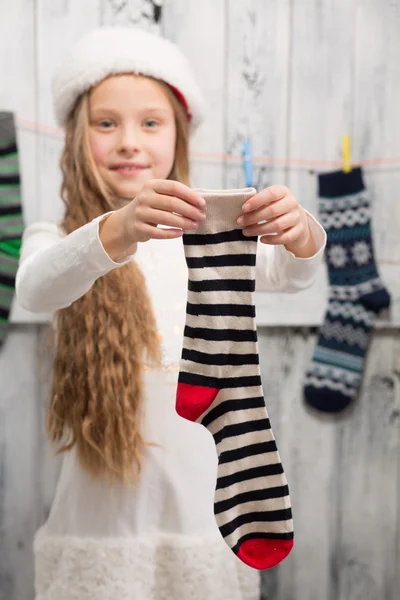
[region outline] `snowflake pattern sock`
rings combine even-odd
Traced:
[[[215,191],[209,190],[198,190],[207,203],[207,220],[198,227],[195,234],[188,233],[183,236],[186,259],[189,271],[187,314],[176,402],[178,415],[206,426],[213,436],[218,454],[218,469],[214,508],[217,525],[227,544],[242,561],[254,568],[265,569],[275,566],[288,555],[293,545],[293,527],[289,490],[265,406],[260,374],[254,300],[257,237],[245,237],[236,222],[244,202],[256,192],[253,188],[242,190]]]
[[[330,287],[328,306],[310,368],[306,376],[304,393],[306,401],[315,408],[327,412],[337,412],[345,409],[358,393],[366,354],[374,321],[380,312],[390,306],[390,297],[379,277],[375,261],[371,231],[370,202],[364,186],[361,168],[357,168],[348,173],[341,171],[319,175],[319,193],[320,219],[327,232],[327,248],[326,252]]]

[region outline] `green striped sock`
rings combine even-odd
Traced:
[[[18,266],[22,235],[24,226],[23,224],[18,153],[16,138],[16,132],[13,113],[9,112],[0,112],[0,347],[5,340],[8,329],[8,321],[15,290],[15,278]]]

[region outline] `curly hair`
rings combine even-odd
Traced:
[[[68,307],[58,311],[56,318],[57,328],[51,397],[47,415],[47,427],[50,439],[57,446],[57,453],[67,452],[75,446],[80,463],[91,475],[104,476],[124,482],[135,482],[139,477],[144,448],[147,444],[142,433],[142,419],[144,395],[143,373],[145,361],[160,364],[160,345],[156,322],[143,274],[134,260],[98,279],[87,293]],[[89,93],[85,92],[78,101],[67,122],[65,144],[60,163],[63,176],[61,194],[65,207],[62,229],[68,234],[99,216],[117,207],[117,200],[101,179],[91,154],[88,135],[89,123]],[[169,178],[189,184],[189,161],[188,157],[189,123],[183,107],[167,84],[160,82],[173,107],[177,132],[174,164]]]

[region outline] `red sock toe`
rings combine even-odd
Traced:
[[[269,569],[277,565],[287,557],[293,546],[293,540],[282,540],[260,539],[255,538],[244,541],[239,548],[238,556],[243,562],[252,567],[259,570]]]
[[[182,417],[194,422],[209,408],[215,399],[219,391],[218,389],[212,387],[208,387],[189,384],[179,382],[178,384],[176,398],[176,412]]]

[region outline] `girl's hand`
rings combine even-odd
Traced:
[[[287,187],[279,185],[274,185],[263,190],[246,201],[242,207],[242,213],[237,222],[246,236],[259,236],[262,243],[273,245],[283,245],[297,257],[306,258],[314,255],[317,250],[313,237],[310,231],[307,214]]]
[[[145,184],[137,196],[125,206],[100,221],[99,234],[103,247],[111,259],[116,262],[123,262],[136,252],[137,242],[145,242],[151,239],[171,239],[181,237],[184,230],[195,230],[201,221],[205,220],[205,200],[187,186],[179,182],[166,180],[151,180]],[[161,226],[168,226],[171,228],[165,229]]]
[[[117,212],[121,212],[124,235],[125,239],[131,243],[143,242],[153,239],[169,239],[181,237],[184,230],[195,230],[201,221],[205,220],[205,200],[196,192],[187,186],[179,182],[167,180],[151,180],[145,184],[137,196],[128,204]],[[163,225],[170,228],[164,230]]]

